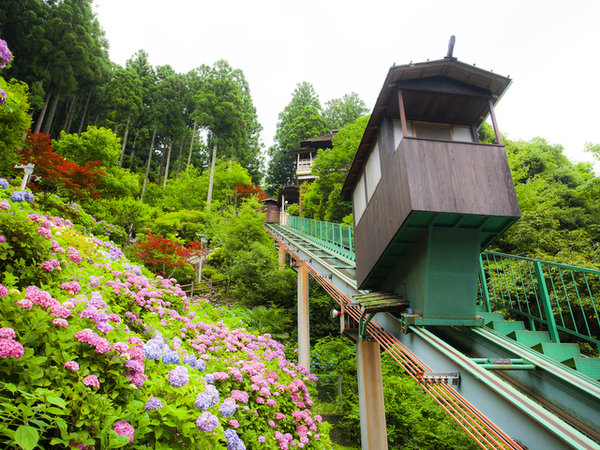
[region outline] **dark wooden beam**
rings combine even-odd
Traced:
[[[492,124],[494,129],[495,134],[498,145],[503,145],[502,139],[500,134],[495,115],[493,103],[491,99],[488,100],[488,101],[490,113],[490,116],[492,120]]]
[[[403,136],[404,137],[408,136],[408,132],[407,125],[405,110],[403,97],[403,93],[401,89],[399,89],[398,92],[399,111],[400,115],[402,128]]]

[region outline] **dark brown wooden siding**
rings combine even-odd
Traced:
[[[265,203],[263,207],[266,214],[266,222],[269,223],[274,223],[278,224],[279,222],[280,213],[280,209],[278,205],[274,202],[267,202],[269,203]]]
[[[362,217],[355,228],[355,244],[358,285],[362,283],[412,211],[425,211],[445,213],[474,214],[488,216],[518,217],[520,213],[504,147],[496,145],[435,141],[412,138],[404,138],[395,152],[393,148],[393,133],[384,133],[379,135],[386,140],[385,146],[380,141],[382,178]]]

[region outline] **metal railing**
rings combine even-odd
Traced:
[[[553,342],[560,342],[559,332],[564,333],[564,338],[568,339],[567,334],[600,347],[600,318],[598,314],[598,304],[600,296],[600,271],[494,252],[485,251],[480,256],[480,282],[480,293],[486,304],[486,310],[491,311],[492,305],[527,319],[531,330],[547,330]]]
[[[493,307],[504,310],[527,321],[531,330],[547,330],[553,342],[560,342],[562,332],[564,340],[574,340],[567,335],[596,345],[600,350],[600,318],[598,311],[600,304],[600,271],[495,252],[485,251],[480,256],[480,277],[479,292],[489,312]],[[347,225],[332,223],[288,215],[288,226],[298,231],[328,244],[331,249],[337,248],[344,252],[347,257],[354,261],[353,227]]]
[[[343,224],[327,222],[311,219],[295,216],[288,215],[286,224],[287,226],[317,239],[323,243],[330,244],[328,247],[334,250],[341,250],[341,254],[354,261],[354,242],[353,227]]]

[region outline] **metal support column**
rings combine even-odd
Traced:
[[[285,268],[286,262],[286,252],[284,247],[280,245],[278,251],[278,257],[279,269],[282,270]]]
[[[362,450],[384,450],[388,449],[386,426],[380,352],[380,344],[375,341],[359,340],[356,345],[357,351],[358,381],[360,416]]]
[[[310,349],[309,326],[309,281],[307,268],[303,265],[299,265],[298,270],[298,340],[298,363],[306,368],[310,371]]]

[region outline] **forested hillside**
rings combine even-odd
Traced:
[[[266,152],[260,139],[261,128],[245,73],[225,61],[199,62],[195,70],[180,74],[168,65],[152,66],[147,51],[137,51],[122,68],[108,59],[106,39],[91,9],[91,0],[0,0],[0,292],[3,310],[0,333],[5,355],[0,368],[0,401],[4,403],[0,439],[4,446],[108,446],[132,445],[171,448],[199,443],[241,449],[245,442],[265,442],[262,448],[329,448],[328,426],[319,424],[318,413],[335,418],[335,439],[356,449],[360,436],[354,346],[339,334],[339,324],[325,313],[336,305],[316,284],[311,286],[311,372],[320,376],[316,389],[301,369],[294,368],[296,276],[290,268],[280,268],[272,239],[266,232],[259,200],[295,182],[295,153],[302,141],[337,129],[331,150],[320,151],[312,171],[319,178],[302,192],[302,209],[294,213],[326,221],[352,223],[351,206],[338,195],[368,120],[366,105],[354,92],[322,103],[310,82],[299,82],[279,117],[274,143]],[[501,251],[600,269],[600,182],[591,165],[570,163],[559,146],[538,138],[528,142],[504,140],[523,217],[492,246]],[[468,448],[472,442],[393,362],[383,357],[389,443],[396,448]],[[198,278],[197,268],[187,261],[209,248],[211,253],[202,268],[202,277],[217,287],[209,303],[186,298],[179,287]],[[218,400],[194,402],[210,383],[190,361],[199,347],[210,372],[217,372]],[[168,375],[177,363],[191,371],[190,385],[174,386]],[[145,365],[127,364],[123,352],[148,345]],[[14,165],[36,164],[25,190],[19,188],[24,173]],[[128,382],[136,375],[149,376],[144,388]],[[110,341],[114,361],[96,349]],[[46,344],[31,327],[35,322],[49,336]],[[287,388],[260,395],[266,387],[257,381]],[[232,357],[228,345],[235,345],[246,356]],[[340,392],[332,397],[326,391],[341,380]],[[490,129],[483,125],[479,139],[491,140]],[[148,356],[156,345],[162,351],[160,360]],[[44,397],[43,405],[32,405],[33,395]],[[238,381],[239,367],[249,369]],[[95,374],[108,366],[105,378]],[[60,378],[56,389],[47,383]],[[24,366],[36,369],[27,376]]]

